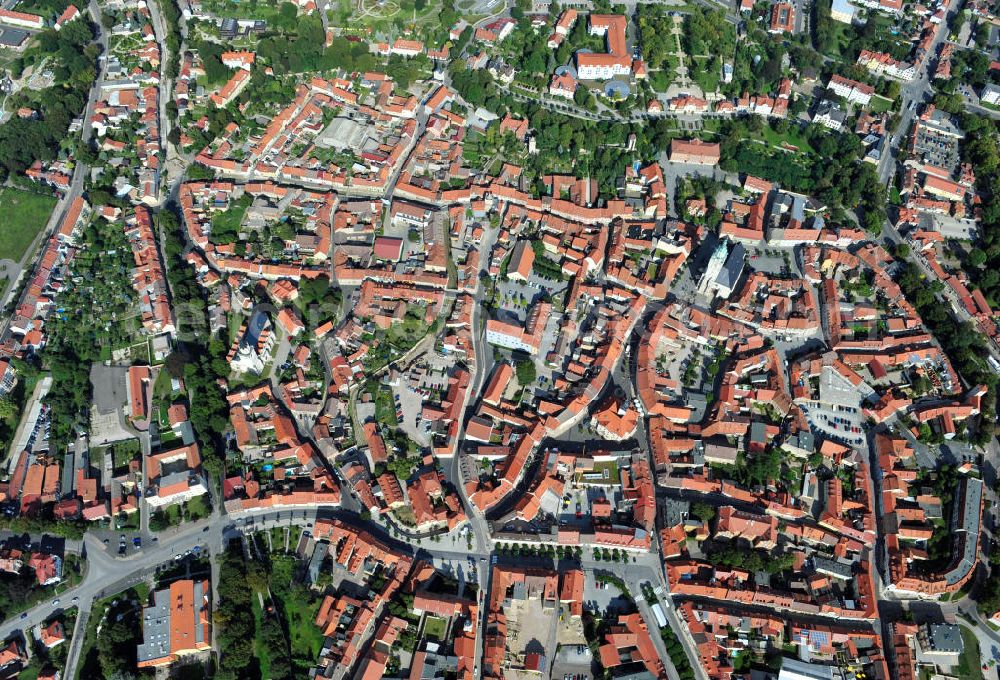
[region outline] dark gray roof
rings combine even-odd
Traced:
[[[853,571],[850,565],[837,561],[818,556],[813,558],[813,564],[817,571],[825,573],[838,578],[846,580],[851,579]]]
[[[928,638],[932,649],[937,652],[959,654],[963,652],[964,646],[960,628],[955,624],[935,623],[937,624],[930,624]]]
[[[736,242],[731,249],[723,267],[720,271],[716,279],[716,283],[721,286],[731,289],[735,288],[737,282],[743,270],[746,254],[746,249],[741,243]]]

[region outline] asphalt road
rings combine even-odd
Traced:
[[[254,531],[293,524],[308,530],[319,515],[323,517],[338,517],[358,525],[357,515],[333,509],[312,509],[241,513],[227,516],[217,513],[204,520],[184,524],[157,534],[156,541],[147,541],[140,551],[132,551],[123,558],[109,553],[118,548],[114,540],[105,545],[96,535],[88,534],[81,544],[69,542],[66,550],[80,553],[86,558],[87,570],[80,584],[61,593],[59,597],[42,603],[0,624],[0,639],[5,639],[46,621],[68,608],[79,605],[80,611],[77,626],[82,634],[94,602],[123,590],[152,576],[157,567],[183,557],[197,546],[202,546],[202,554],[217,555],[225,548],[229,540]],[[430,560],[466,561],[470,558],[488,560],[489,548],[467,548],[462,540],[434,542],[428,539],[402,542],[391,537],[383,526],[366,523],[364,528],[386,543],[412,552],[419,557]],[[79,645],[71,644],[66,676],[71,679],[79,657]],[[486,569],[480,569],[480,587],[485,588]]]

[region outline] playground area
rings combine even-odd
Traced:
[[[337,26],[341,33],[348,35],[374,33],[387,38],[410,37],[412,33],[420,34],[423,28],[434,30],[439,28],[440,14],[442,7],[442,0],[335,0],[329,4],[328,17],[332,26]]]
[[[378,21],[391,19],[399,14],[401,10],[400,3],[395,0],[357,0],[355,18],[359,20],[363,20],[368,17]]]

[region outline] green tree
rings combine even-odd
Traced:
[[[519,361],[515,364],[515,368],[518,381],[521,386],[527,386],[533,383],[536,379],[536,369],[533,361],[529,359]]]
[[[296,5],[291,2],[282,2],[279,8],[279,15],[276,21],[279,25],[287,30],[291,30],[295,27],[298,11]]]
[[[715,515],[715,510],[714,506],[704,502],[699,501],[692,504],[690,509],[690,513],[699,519],[705,522],[711,521]]]
[[[0,419],[6,419],[14,417],[19,414],[20,408],[16,402],[8,396],[0,397]]]
[[[266,593],[269,587],[269,581],[267,569],[259,562],[253,561],[246,564],[246,583],[253,591]]]

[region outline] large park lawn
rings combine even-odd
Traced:
[[[2,188],[0,192],[0,258],[19,262],[37,234],[44,228],[56,203],[55,197],[42,195],[11,188]]]

